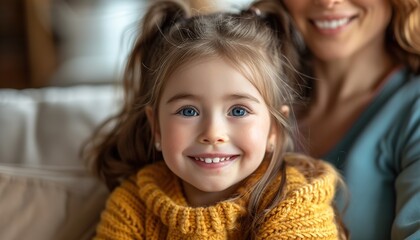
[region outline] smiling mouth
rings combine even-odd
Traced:
[[[220,157],[190,157],[193,159],[197,161],[198,161],[205,163],[210,164],[218,163],[235,159],[238,156],[236,155],[232,156]]]
[[[346,25],[355,18],[357,17],[355,16],[351,17],[349,17],[337,19],[325,20],[311,20],[312,23],[318,28],[322,30],[333,30],[337,29]]]

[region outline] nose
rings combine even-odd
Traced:
[[[335,5],[344,1],[345,0],[315,0],[315,3],[320,6],[327,8],[331,8]]]
[[[227,132],[227,127],[225,122],[214,117],[213,118],[209,118],[203,121],[202,127],[202,131],[198,137],[198,141],[203,144],[213,145],[225,143],[229,141],[229,138]]]

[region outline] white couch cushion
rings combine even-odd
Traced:
[[[62,88],[56,87],[22,90],[0,89],[0,239],[38,239],[42,240],[51,239],[89,239],[92,234],[108,193],[103,184],[91,175],[86,166],[79,156],[80,147],[98,124],[117,110],[120,103],[120,98],[116,88],[110,85],[96,86],[77,86]]]

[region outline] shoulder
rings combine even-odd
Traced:
[[[140,205],[142,201],[140,193],[147,185],[146,183],[154,182],[153,183],[160,182],[156,179],[161,179],[167,175],[168,170],[165,164],[159,162],[154,164],[148,165],[137,172],[137,173],[122,181],[120,185],[112,191],[107,204],[113,206],[117,206],[122,209]]]
[[[142,239],[146,230],[144,226],[149,209],[141,192],[152,188],[157,189],[157,187],[151,187],[153,182],[159,182],[159,178],[167,172],[165,165],[160,163],[156,163],[143,168],[135,174],[122,181],[120,185],[113,190],[107,201],[106,206],[101,215],[101,220],[97,227],[97,239],[132,239],[133,237],[136,239]],[[151,184],[144,184],[148,182]]]
[[[402,99],[418,99],[420,95],[420,74],[416,74],[412,72],[405,68],[402,68],[393,74],[390,78],[390,83],[387,84],[391,86],[391,92],[394,92],[394,95],[398,95]]]
[[[420,142],[420,75],[416,75],[407,71],[402,71],[404,74],[403,83],[401,87],[395,92],[388,105],[388,113],[393,115],[393,117],[389,123],[390,129],[385,136],[385,139],[389,139],[395,150],[395,155],[400,156],[395,163],[396,163],[398,167],[404,168],[410,166],[414,166],[413,163],[420,160],[418,156],[420,152],[420,148],[417,147]]]
[[[145,232],[142,226],[142,222],[144,222],[144,216],[138,212],[144,212],[145,209],[137,193],[137,187],[134,175],[121,183],[118,187],[114,189],[107,201],[105,209],[102,212],[100,221],[96,229],[96,239],[118,239],[126,235],[130,235],[133,233],[141,235]]]
[[[333,206],[333,201],[336,186],[339,176],[333,167],[323,161],[296,154],[286,156],[286,163],[288,166],[286,170],[286,179],[287,183],[285,196],[279,204],[266,215],[266,219],[261,230],[261,235],[265,239],[301,238],[320,239],[337,239],[338,229],[336,222],[336,217]]]
[[[406,77],[408,81],[407,82],[408,85],[411,85],[412,84],[416,86],[420,86],[420,73],[414,73],[407,70],[404,72],[406,73]],[[417,92],[420,92],[420,91],[417,87]]]
[[[417,98],[420,96],[420,74],[416,74],[408,72],[407,71],[405,78],[406,81],[402,90],[405,92],[408,91],[413,95],[410,96],[413,96]]]
[[[419,119],[420,117],[420,75],[417,75],[411,74],[406,78],[408,78],[406,82],[399,92],[400,99],[405,99],[405,100],[407,107],[407,111],[411,116]]]
[[[118,187],[113,190],[110,196],[107,201],[106,207],[108,211],[113,212],[118,212],[127,216],[127,217],[136,215],[136,210],[141,203],[138,193],[139,189],[136,182],[136,176],[134,175],[127,179],[122,182]]]
[[[338,173],[334,167],[325,161],[316,159],[300,154],[289,154],[285,157],[286,167],[286,188],[283,200],[279,204],[277,210],[281,208],[284,213],[284,209],[292,210],[288,214],[294,214],[294,211],[306,211],[305,208],[312,208],[317,205],[322,205],[327,208],[331,207],[338,183],[342,181]]]
[[[333,197],[337,183],[340,179],[339,175],[335,168],[330,164],[322,160],[312,158],[308,156],[300,154],[296,154],[289,154],[284,158],[287,165],[286,175],[287,187],[287,196],[294,198],[298,198],[304,196],[305,199],[309,199],[308,195],[321,196],[324,198],[317,198],[316,202],[321,201],[330,201]]]

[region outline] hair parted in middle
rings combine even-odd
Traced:
[[[293,115],[287,116],[281,112],[282,106],[286,105],[291,107],[295,98],[295,78],[297,74],[294,69],[298,56],[294,29],[288,16],[277,0],[263,0],[252,3],[248,10],[236,13],[226,13],[192,14],[190,7],[182,1],[170,0],[159,0],[152,3],[143,20],[142,28],[129,57],[124,76],[124,85],[125,97],[122,110],[99,129],[93,138],[88,153],[88,159],[92,161],[95,172],[106,182],[109,188],[115,188],[122,179],[134,173],[149,163],[162,160],[162,154],[154,149],[153,129],[148,122],[145,110],[149,106],[157,117],[159,102],[167,79],[178,69],[200,59],[217,57],[226,61],[236,68],[253,84],[260,93],[269,109],[272,123],[278,132],[277,143],[267,158],[270,162],[267,170],[262,178],[252,189],[250,198],[248,226],[257,226],[263,215],[259,211],[259,203],[267,187],[284,168],[283,155],[294,148],[295,130]],[[263,208],[267,209],[273,207],[282,199],[282,186],[269,205]],[[283,186],[287,182],[283,176]],[[153,124],[157,126],[159,119]]]

